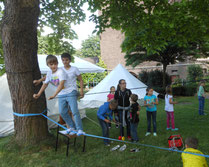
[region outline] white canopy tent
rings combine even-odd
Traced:
[[[1,90],[0,99],[1,103],[0,104],[0,137],[9,135],[10,134],[14,132],[14,122],[13,111],[11,99],[8,85],[6,75],[5,73],[4,75],[0,77],[0,86]],[[79,58],[75,57],[75,63],[72,63],[72,65],[78,67],[79,70],[83,73],[99,72],[103,72],[106,70],[93,64],[85,61]],[[57,116],[59,115],[58,108],[58,100],[56,99],[54,100],[47,100],[47,108],[49,109],[48,116],[53,119],[53,120],[58,121],[59,117]],[[45,61],[46,57],[45,55],[40,55],[38,56],[39,66],[42,74],[45,74],[49,69],[46,65]],[[52,96],[52,92],[54,92],[56,88],[55,88],[50,83],[45,92],[46,93],[46,97]],[[85,109],[82,104],[81,105],[79,101],[78,103],[78,107],[82,118],[86,117],[85,113]],[[55,127],[55,124],[49,121],[48,122],[49,128]],[[62,64],[60,57],[58,57],[60,67]]]
[[[78,57],[74,56],[74,63],[71,63],[71,65],[77,67],[81,73],[101,73],[105,71],[105,69],[98,66],[82,59]],[[38,59],[40,70],[42,74],[46,74],[49,69],[49,68],[46,64],[46,59],[47,55],[38,55]],[[58,67],[62,67],[63,65],[61,58],[61,56],[56,56],[58,60]]]
[[[130,89],[131,89],[132,93],[137,94],[139,98],[139,99],[143,99],[146,93],[146,90],[147,86],[131,74],[120,64],[118,64],[118,65],[114,70],[110,72],[110,74],[103,79],[100,83],[91,90],[85,94],[84,98],[81,99],[81,104],[87,108],[97,108],[105,102],[107,101],[107,96],[109,93],[110,88],[111,86],[115,86],[116,89],[120,79],[125,79],[127,84],[127,88]],[[157,97],[158,93],[155,92],[154,93]]]

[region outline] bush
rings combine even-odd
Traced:
[[[140,74],[139,72],[139,79],[149,87],[151,87],[155,88],[155,90],[159,88],[161,92],[162,90],[163,84],[162,80],[163,82],[163,72],[159,70],[155,70],[153,71],[148,71],[150,72],[144,71],[143,70]],[[170,85],[171,83],[171,78],[166,72],[166,85]]]
[[[203,75],[203,70],[200,65],[192,65],[188,66],[187,73],[188,71],[187,79],[188,77],[188,81],[196,81],[202,79]]]
[[[196,94],[197,90],[197,86],[195,85],[188,85],[184,86],[177,86],[173,87],[173,95],[176,96],[194,96]]]

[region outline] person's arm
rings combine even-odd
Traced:
[[[54,95],[49,97],[48,100],[54,99],[57,95],[64,87],[65,80],[64,80],[60,81],[60,82],[54,94]]]
[[[82,76],[80,75],[78,75],[77,78],[79,80],[80,84],[80,97],[83,98],[84,97],[83,88],[83,83]]]
[[[155,102],[153,102],[153,104],[158,105],[159,103],[158,104],[158,100],[159,99],[155,98]]]
[[[170,98],[169,99],[169,103],[172,104],[177,104],[177,102],[174,102],[172,97]]]
[[[104,117],[104,115],[106,112],[105,107],[103,106],[101,107],[100,107],[98,112],[97,115],[98,117],[107,123],[110,123],[110,121]]]
[[[45,75],[44,77],[38,80],[34,80],[33,83],[36,87],[38,85],[42,82],[45,81],[46,77]]]
[[[149,103],[148,105],[146,99],[145,98],[144,101],[144,106],[148,107],[149,106],[151,105]]]
[[[47,88],[48,84],[46,83],[44,83],[41,88],[37,94],[33,94],[33,98],[38,99],[46,88]]]

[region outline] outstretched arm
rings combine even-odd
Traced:
[[[47,88],[48,84],[46,84],[44,83],[38,93],[33,95],[33,98],[38,99],[46,88]]]
[[[46,77],[45,75],[44,77],[38,80],[34,80],[33,83],[36,87],[38,85],[42,82],[45,81]]]

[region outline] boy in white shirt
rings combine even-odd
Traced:
[[[73,75],[71,79],[70,80],[67,74],[64,70],[63,68],[58,68],[58,62],[56,56],[50,55],[48,55],[46,59],[47,64],[51,70],[47,74],[46,78],[37,81],[41,81],[45,79],[45,81],[37,95],[36,93],[32,96],[37,99],[41,94],[47,87],[50,81],[53,85],[57,87],[57,89],[54,95],[49,98],[49,100],[53,99],[54,98],[58,95],[59,103],[59,111],[62,117],[67,124],[71,127],[67,132],[71,135],[75,134],[75,127],[77,131],[78,129],[77,135],[79,136],[85,134],[83,131],[82,123],[78,109],[77,100],[77,87],[75,86],[76,82],[76,78],[74,81],[73,79]],[[73,121],[68,112],[69,108],[70,106],[71,111],[72,111],[75,122]],[[35,85],[36,84],[38,82],[34,81]],[[78,75],[78,71],[77,73],[75,75]]]

